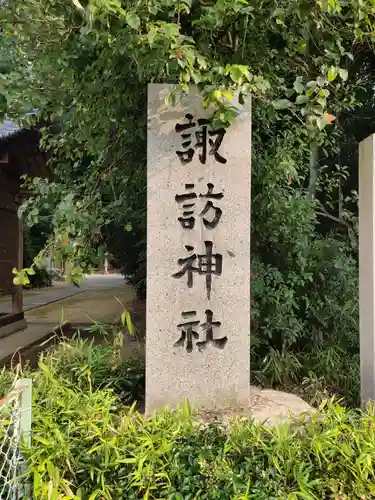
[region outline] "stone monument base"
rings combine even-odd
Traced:
[[[252,385],[250,393],[249,404],[247,407],[240,407],[235,408],[231,407],[214,410],[198,410],[198,419],[207,422],[218,420],[227,423],[233,417],[247,418],[252,417],[258,422],[270,425],[274,425],[285,422],[289,419],[297,417],[303,413],[310,413],[314,411],[312,407],[298,396],[290,393],[269,389],[261,389]]]

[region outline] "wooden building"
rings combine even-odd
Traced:
[[[0,296],[10,297],[12,304],[11,312],[0,313],[0,337],[26,327],[23,308],[23,292],[22,287],[13,285],[13,268],[21,269],[23,265],[23,223],[18,217],[17,211],[23,197],[28,195],[22,189],[22,178],[24,174],[41,177],[49,177],[50,174],[46,164],[46,156],[39,148],[40,131],[36,128],[30,129],[23,129],[6,120],[0,126]]]

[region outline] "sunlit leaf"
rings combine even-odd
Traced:
[[[348,79],[348,70],[347,70],[343,68],[339,68],[339,74],[341,78],[345,81]]]
[[[336,67],[332,66],[328,69],[328,81],[330,82],[334,81],[337,76],[338,72],[338,69]]]
[[[139,16],[134,13],[128,13],[126,16],[126,20],[129,26],[134,29],[137,30],[139,29],[141,21],[140,20]]]
[[[83,6],[81,4],[79,1],[80,0],[72,0],[72,1],[75,6],[76,7],[80,10],[84,10]]]

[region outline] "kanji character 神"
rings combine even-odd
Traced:
[[[178,264],[182,266],[181,270],[171,276],[176,278],[180,278],[186,274],[187,276],[187,284],[189,288],[193,288],[193,275],[195,272],[201,275],[206,275],[206,282],[207,298],[210,300],[212,284],[212,274],[220,276],[222,273],[222,264],[223,258],[221,254],[213,254],[213,243],[210,241],[205,241],[206,253],[200,255],[192,254],[187,257],[178,260]],[[194,247],[187,245],[185,247],[188,252],[193,252]],[[196,260],[197,262],[197,266],[195,266]]]

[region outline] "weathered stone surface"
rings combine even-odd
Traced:
[[[215,411],[211,410],[203,411],[202,409],[198,414],[197,421],[212,422],[213,420],[225,423],[229,423],[231,419],[236,418],[253,419],[260,424],[269,425],[276,425],[280,423],[284,423],[298,417],[302,414],[309,414],[315,410],[307,403],[299,397],[293,394],[275,390],[267,389],[262,389],[252,386],[250,392],[250,397],[248,406],[244,407],[227,407],[221,408]]]
[[[303,413],[308,413],[313,411],[312,407],[306,402],[296,395],[280,391],[269,389],[260,390],[252,387],[253,403],[250,408],[251,416],[256,420],[262,423],[273,424],[284,422],[289,418],[296,417]],[[253,397],[257,394],[257,398]]]
[[[206,163],[202,164],[204,148],[197,148],[191,162],[181,163],[176,151],[194,150],[197,142],[206,139],[198,133],[205,130],[198,126],[197,119],[210,116],[202,107],[202,100],[198,93],[191,93],[173,110],[165,105],[165,97],[172,87],[168,85],[150,85],[148,103],[148,234],[146,373],[146,408],[148,412],[166,405],[173,406],[188,398],[196,407],[215,408],[225,406],[249,406],[249,382],[250,360],[249,338],[250,332],[250,207],[251,115],[249,107],[242,109],[236,124],[228,129],[217,152],[228,161],[224,164],[210,151],[221,137],[208,134]],[[219,254],[222,259],[222,272],[219,268],[220,256],[211,266],[219,275],[213,275],[210,298],[207,289],[207,276],[204,271],[208,264],[200,260],[201,274],[193,270],[192,287],[188,287],[188,276],[174,277],[188,262],[177,262],[194,254],[205,255],[212,241],[212,254]],[[213,343],[198,344],[206,340],[209,331],[204,331],[204,325],[210,317],[212,311],[212,321],[222,323],[213,327],[213,339],[228,339],[221,349]],[[193,335],[191,353],[187,350],[179,324],[198,320],[191,329],[200,336]],[[175,129],[176,123],[187,124],[186,113],[191,113],[197,126],[178,133]],[[183,228],[178,218],[186,218],[195,217],[195,225],[192,229]],[[223,198],[202,198],[211,188],[213,193],[223,193]],[[181,200],[174,198],[185,193],[195,193],[196,198]],[[215,223],[218,213],[220,219],[214,229],[206,226]],[[212,202],[208,212],[204,212],[207,200]],[[192,311],[196,314],[183,317],[182,313]],[[199,267],[198,257],[193,265]],[[192,135],[182,138],[180,133]],[[193,210],[193,215],[182,214]],[[184,204],[195,205],[183,208]],[[182,345],[175,346],[179,339]],[[187,159],[187,153],[183,153],[183,158]]]
[[[359,323],[360,337],[361,394],[361,401],[364,406],[370,401],[375,401],[375,133],[360,143],[359,150],[359,297],[360,319]]]

